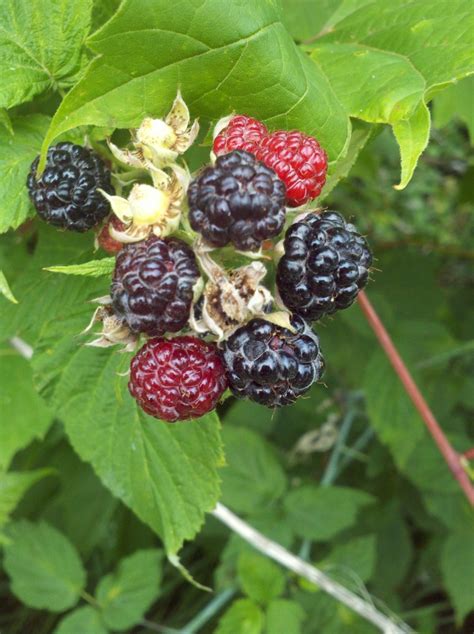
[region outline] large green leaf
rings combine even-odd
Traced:
[[[29,201],[26,185],[27,175],[32,162],[39,152],[42,142],[50,121],[48,117],[41,115],[31,115],[13,119],[14,135],[5,128],[0,126],[0,172],[2,176],[0,180],[0,234],[11,228],[16,228],[25,221],[28,216],[33,212],[33,208]]]
[[[426,103],[440,87],[474,72],[473,42],[469,34],[474,27],[471,3],[467,0],[400,0],[388,3],[383,0],[375,0],[367,3],[348,2],[340,5],[321,31],[321,35],[313,44],[311,57],[328,79],[338,98],[351,116],[370,122],[388,123],[393,126],[393,132],[400,146],[402,166],[400,189],[408,184],[429,137],[430,119]]]
[[[104,577],[99,583],[96,592],[96,598],[101,610],[102,617],[106,625],[115,630],[125,630],[135,625],[143,618],[144,614],[158,595],[162,571],[161,566],[162,552],[156,549],[139,551],[121,561],[117,571]]]
[[[3,0],[0,4],[0,66],[2,70],[2,88],[0,92],[0,107],[10,107],[29,100],[35,95],[49,88],[57,89],[71,85],[84,60],[83,43],[89,30],[91,7],[91,0],[75,0],[74,4],[67,0]]]
[[[223,500],[235,510],[246,513],[251,513],[258,509],[263,509],[269,506],[284,493],[287,483],[285,474],[269,445],[261,436],[249,429],[227,425],[223,428],[223,436],[227,465],[222,471],[222,480]]]
[[[321,541],[328,540],[344,529],[349,527],[355,522],[357,514],[361,508],[373,502],[373,498],[361,490],[343,487],[330,486],[326,487],[316,487],[309,485],[305,485],[288,493],[284,500],[285,509],[288,515],[288,520],[296,534],[302,537]]]
[[[474,110],[473,106],[474,100],[474,76],[470,76],[462,81],[449,86],[438,95],[436,97],[434,101],[434,125],[437,127],[443,127],[454,118],[458,118],[466,124],[470,136],[471,144],[474,144]]]
[[[384,0],[377,0],[362,7],[337,23],[321,41],[360,43],[385,51],[391,51],[407,57],[426,80],[428,90],[463,77],[473,72],[473,41],[471,35],[474,24],[474,16],[470,0],[392,0],[389,4]]]
[[[8,539],[1,531],[2,528],[8,520],[11,513],[17,505],[27,490],[36,482],[52,472],[48,469],[40,469],[38,470],[23,472],[0,472],[0,543],[9,541]]]
[[[56,319],[62,320],[62,314],[67,315],[77,310],[83,310],[85,303],[106,293],[110,282],[101,278],[96,279],[80,277],[56,275],[43,271],[44,267],[56,264],[64,264],[91,259],[93,237],[89,235],[59,232],[46,225],[40,225],[38,244],[33,257],[28,258],[21,272],[12,285],[12,290],[18,300],[18,305],[13,305],[0,298],[0,304],[4,304],[0,313],[0,339],[7,339],[17,334],[33,345],[44,323]],[[90,303],[89,310],[90,316],[95,308]],[[73,336],[77,335],[81,331],[76,331]]]
[[[108,632],[101,619],[100,613],[94,607],[88,606],[84,606],[76,609],[65,616],[59,623],[53,634],[107,634]]]
[[[446,586],[455,607],[458,622],[474,608],[473,576],[474,564],[474,527],[472,521],[470,529],[465,531],[459,531],[451,533],[447,538],[442,550],[441,561],[441,568]]]
[[[86,573],[75,549],[65,536],[44,522],[36,524],[23,520],[10,525],[8,532],[9,542],[5,547],[4,567],[11,580],[11,591],[26,605],[39,609],[47,609],[54,612],[61,612],[76,604],[85,585]]]
[[[297,48],[282,23],[276,3],[254,0],[250,7],[242,0],[234,0],[223,3],[219,0],[179,0],[171,7],[166,0],[126,0],[112,19],[89,40],[90,47],[101,56],[93,61],[85,77],[65,98],[54,119],[46,140],[46,146],[61,132],[85,124],[125,127],[137,125],[145,115],[163,115],[169,107],[179,85],[193,115],[213,120],[233,111],[248,112],[266,121],[273,127],[298,128],[316,135],[327,151],[331,160],[335,160],[344,150],[349,132],[349,121],[324,74]]]
[[[15,453],[26,446],[35,438],[41,438],[48,428],[52,420],[52,416],[45,403],[38,395],[33,386],[33,378],[29,362],[22,358],[9,346],[0,347],[0,411],[2,412],[0,424],[0,470],[6,469]]]
[[[215,414],[207,415],[199,420],[173,425],[162,422],[144,414],[138,407],[128,392],[127,377],[123,375],[128,369],[130,355],[108,350],[84,348],[76,336],[87,324],[91,307],[79,304],[74,307],[70,316],[63,315],[60,321],[53,316],[44,324],[33,361],[38,386],[57,414],[64,421],[71,443],[82,459],[90,462],[105,485],[163,538],[168,553],[175,553],[186,539],[191,539],[199,529],[203,521],[205,512],[213,508],[219,497],[218,467],[223,462],[219,432],[219,422]]]

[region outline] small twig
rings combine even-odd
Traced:
[[[9,340],[12,347],[24,358],[28,360],[32,359],[33,353],[33,348],[23,340],[15,335]]]
[[[323,572],[294,555],[278,544],[267,538],[237,516],[224,506],[218,503],[212,514],[236,533],[265,555],[276,561],[289,570],[322,588],[323,590],[373,624],[386,634],[405,634],[413,631],[407,625],[401,622],[397,624],[378,610],[372,605],[331,579]]]
[[[147,619],[142,619],[139,624],[140,626],[148,628],[148,629],[161,634],[181,634],[181,630],[179,630],[158,624],[155,623]]]
[[[358,299],[361,308],[406,391],[423,420],[429,432],[432,436],[452,473],[458,482],[470,504],[474,506],[474,488],[462,464],[460,454],[453,449],[416,384],[389,335],[365,293],[361,292]]]
[[[233,588],[229,588],[216,595],[190,622],[179,631],[180,634],[194,634],[221,610],[224,605],[236,594],[236,590]]]

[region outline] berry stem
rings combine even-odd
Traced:
[[[319,569],[304,561],[265,536],[241,519],[222,504],[218,503],[212,514],[216,518],[249,543],[257,550],[274,560],[287,569],[315,584],[338,601],[342,603],[376,626],[381,631],[387,634],[401,634],[414,631],[400,620],[395,621],[378,610],[372,602],[369,603],[332,579]]]
[[[358,297],[359,304],[363,312],[405,389],[437,445],[454,477],[458,482],[470,504],[474,507],[474,488],[470,481],[461,461],[461,455],[453,449],[431,410],[417,386],[388,333],[366,294],[362,291]]]

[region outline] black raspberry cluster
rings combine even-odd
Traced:
[[[38,159],[33,163],[27,184],[32,202],[43,219],[59,228],[82,232],[96,226],[99,246],[116,256],[109,302],[102,317],[105,339],[111,344],[126,341],[134,347],[142,336],[148,338],[132,359],[128,390],[147,414],[170,422],[200,417],[215,408],[227,387],[237,398],[248,398],[271,408],[291,404],[322,376],[325,367],[318,338],[310,323],[351,305],[367,281],[372,257],[365,239],[338,212],[297,209],[318,197],[326,179],[327,157],[317,140],[298,131],[269,132],[263,123],[243,115],[228,117],[215,127],[211,164],[192,177],[174,161],[197,137],[197,123],[188,128],[187,110],[179,95],[165,121],[146,119],[133,137],[135,149],[123,151],[110,144],[113,155],[123,163],[150,171],[153,184],[135,184],[126,199],[112,193],[110,169],[93,151],[65,142],[49,149],[45,170],[37,177]],[[210,256],[229,245],[250,259],[250,264],[228,271]],[[272,255],[276,264],[276,288],[273,296],[261,283],[267,271],[259,257]],[[275,244],[286,227],[283,240]]]

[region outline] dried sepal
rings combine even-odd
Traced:
[[[85,344],[87,347],[95,347],[106,348],[115,345],[119,345],[123,346],[123,352],[134,352],[139,336],[134,333],[116,317],[110,305],[101,305],[96,308],[88,325],[80,334],[86,334],[90,332],[96,323],[102,323],[102,330],[99,336]]]
[[[208,277],[202,295],[202,299],[197,312],[195,303],[191,311],[190,327],[199,333],[210,332],[220,341],[226,338],[238,327],[253,317],[265,315],[265,310],[272,304],[273,300],[271,293],[261,283],[267,272],[265,267],[260,261],[255,261],[247,265],[227,272],[210,258],[208,251],[197,248],[197,256],[201,266]],[[196,312],[201,313],[197,319]]]

